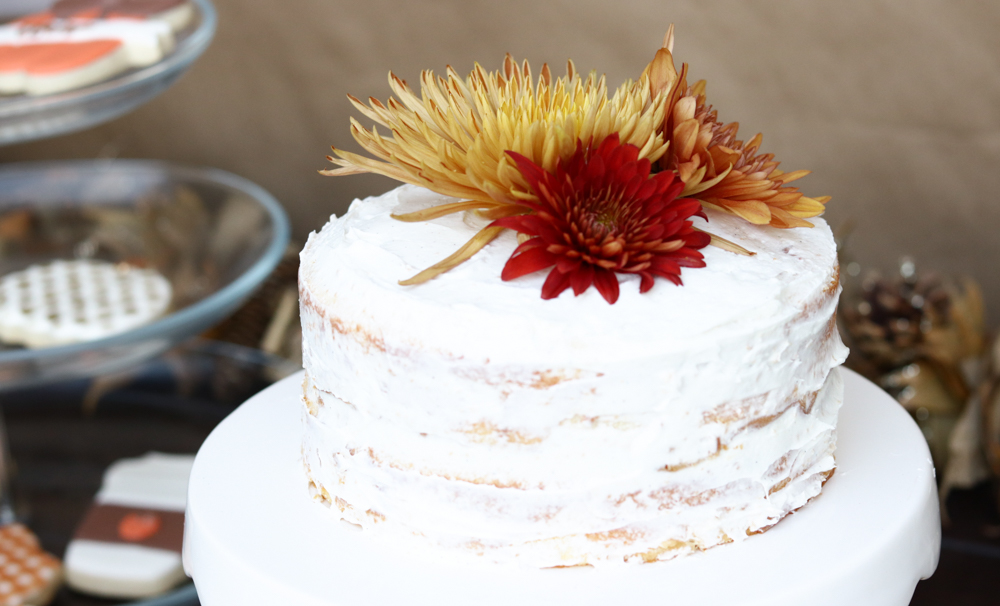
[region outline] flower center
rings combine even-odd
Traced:
[[[581,209],[579,216],[589,236],[599,240],[609,235],[616,236],[622,233],[628,214],[621,203],[621,199],[614,199],[608,196],[606,191],[603,195],[591,197],[587,204]]]
[[[601,231],[601,236],[610,232],[616,232],[618,227],[620,217],[616,207],[609,205],[604,206],[591,215],[594,227]]]

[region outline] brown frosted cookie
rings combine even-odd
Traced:
[[[186,579],[181,560],[187,484],[194,456],[150,453],[143,457],[118,461],[108,469],[94,503],[79,525],[65,555],[67,585],[77,591],[104,597],[137,599],[154,596],[169,590]]]

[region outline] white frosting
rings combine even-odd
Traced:
[[[117,460],[104,472],[101,489],[95,497],[96,503],[117,505],[136,508],[147,508],[181,512],[185,510],[187,502],[187,488],[194,461],[194,455],[151,452],[141,457]]]
[[[727,215],[711,214],[708,229],[759,253],[748,258],[713,248],[704,249],[707,268],[684,270],[682,288],[660,280],[649,293],[639,295],[637,277],[622,276],[620,301],[609,306],[594,288],[575,298],[570,290],[550,302],[539,298],[546,271],[505,283],[498,278],[517,241],[507,232],[462,266],[420,286],[402,287],[396,283],[452,253],[486,223],[471,215],[455,215],[424,223],[401,223],[389,217],[448,200],[425,190],[406,185],[383,196],[354,202],[347,214],[311,236],[303,252],[300,278],[307,408],[303,456],[318,497],[331,503],[344,519],[381,532],[423,535],[431,544],[465,548],[496,561],[514,560],[537,566],[661,559],[741,538],[767,527],[817,494],[834,465],[835,424],[843,389],[835,368],[847,354],[833,324],[838,289],[835,247],[829,227],[820,219],[813,229],[780,230],[750,226]]]

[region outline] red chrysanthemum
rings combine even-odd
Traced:
[[[685,185],[670,170],[650,176],[650,161],[638,158],[639,150],[635,145],[621,144],[616,134],[606,138],[596,149],[585,149],[579,143],[577,152],[551,174],[520,154],[508,151],[536,199],[522,202],[532,213],[498,219],[492,225],[511,229],[530,237],[517,247],[503,269],[502,280],[510,280],[553,266],[542,288],[542,299],[554,298],[571,286],[577,296],[593,285],[610,304],[616,303],[619,293],[617,273],[631,273],[640,275],[640,293],[651,289],[656,275],[681,285],[681,267],[701,267],[705,265],[700,249],[709,244],[711,236],[695,229],[689,219],[694,215],[705,217],[697,200],[676,198]]]

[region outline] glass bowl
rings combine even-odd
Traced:
[[[175,50],[163,60],[148,67],[129,71],[112,79],[74,90],[36,97],[22,95],[0,98],[0,146],[70,133],[105,122],[131,111],[164,91],[178,79],[204,51],[212,40],[217,24],[216,12],[210,0],[192,0],[198,12],[196,24],[179,33]]]
[[[119,371],[158,354],[187,337],[203,332],[233,312],[273,270],[288,244],[290,224],[282,208],[270,194],[249,181],[220,170],[185,167],[149,160],[84,160],[0,165],[0,276],[51,260],[86,258],[153,268],[170,280],[174,297],[166,315],[156,321],[110,337],[76,344],[36,349],[0,345],[0,392],[56,379],[91,376]]]

